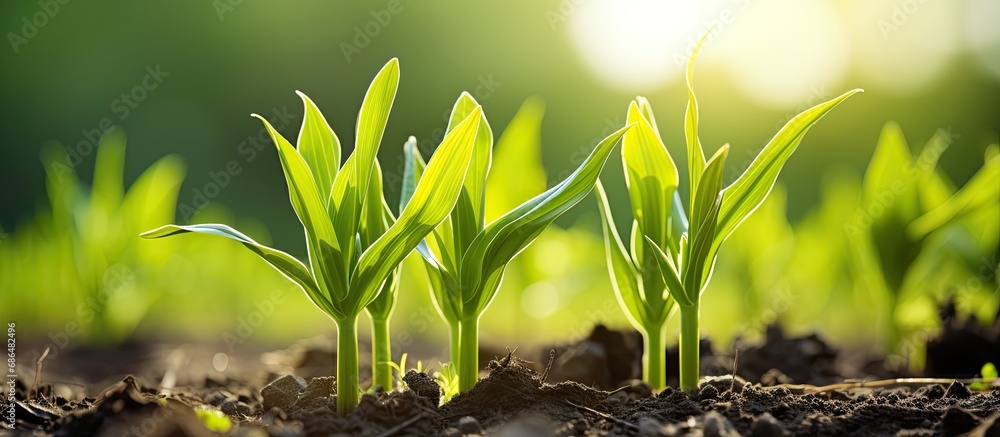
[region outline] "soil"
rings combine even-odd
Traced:
[[[185,345],[187,357],[199,356],[199,360],[177,361],[177,346],[103,351],[66,349],[54,365],[45,369],[36,394],[33,377],[16,379],[16,430],[0,421],[0,434],[29,435],[97,435],[192,436],[211,435],[192,409],[204,405],[222,411],[234,424],[229,434],[254,436],[343,435],[376,436],[549,436],[657,436],[680,435],[729,436],[838,435],[979,435],[1000,436],[1000,387],[975,390],[961,383],[900,384],[883,387],[854,387],[807,392],[809,388],[856,378],[868,380],[899,376],[876,361],[857,363],[817,336],[788,337],[777,327],[769,327],[763,344],[736,341],[733,350],[716,351],[708,341],[702,341],[702,372],[706,376],[697,392],[687,393],[671,388],[655,393],[640,379],[641,336],[634,332],[614,331],[598,325],[588,337],[572,344],[542,348],[533,363],[509,354],[489,362],[480,383],[439,407],[440,390],[429,376],[411,371],[403,377],[408,389],[366,393],[352,414],[339,418],[335,412],[335,381],[331,376],[333,357],[329,342],[310,340],[284,350],[262,353],[249,350],[231,358],[245,364],[220,377],[189,362],[210,362],[211,351]],[[928,372],[970,378],[979,370],[969,364],[1000,352],[1000,319],[991,329],[957,320],[952,315],[939,337],[928,340]],[[122,368],[125,362],[146,372],[119,376],[109,383],[105,378]],[[667,350],[668,363],[676,363],[676,350]],[[670,369],[671,384],[676,386],[676,369]],[[112,366],[98,372],[95,362]],[[59,377],[76,373],[74,380]],[[0,404],[6,417],[8,404]]]

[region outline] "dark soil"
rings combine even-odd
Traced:
[[[87,384],[46,382],[59,366],[45,372],[37,394],[27,388],[34,382],[25,378],[17,379],[15,408],[17,435],[216,435],[203,426],[192,408],[206,405],[223,412],[234,424],[229,434],[290,436],[305,435],[415,436],[424,435],[469,436],[627,435],[632,436],[690,435],[718,436],[847,435],[1000,435],[1000,388],[974,391],[961,383],[829,390],[811,394],[798,384],[823,385],[854,378],[881,378],[898,376],[876,365],[847,364],[839,352],[816,335],[788,338],[777,327],[769,327],[764,344],[735,343],[739,351],[716,352],[708,341],[702,342],[703,374],[709,375],[695,394],[668,388],[656,394],[639,379],[641,339],[636,333],[613,331],[598,325],[587,338],[573,344],[544,348],[532,364],[510,354],[489,362],[486,376],[472,389],[439,406],[440,390],[427,375],[410,372],[403,378],[409,389],[367,393],[350,416],[338,417],[335,411],[335,381],[331,376],[332,354],[325,342],[307,342],[279,352],[264,353],[265,371],[239,371],[225,379],[201,375],[191,366],[183,367],[191,374],[178,377],[178,386],[167,389],[158,369],[150,375],[123,376],[102,390]],[[956,322],[942,333],[942,338],[976,338],[971,343],[997,341],[996,331]],[[957,372],[951,376],[972,377],[979,369],[964,373],[941,363],[970,361],[962,353],[997,352],[999,348],[950,350],[934,360],[934,371]],[[928,364],[936,350],[938,339],[929,340]],[[669,364],[676,362],[676,351],[667,351]],[[62,358],[78,359],[83,355],[67,353]],[[0,434],[10,427],[3,421]]]

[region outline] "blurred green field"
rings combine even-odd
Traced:
[[[1000,209],[995,148],[1000,127],[1000,32],[983,18],[1000,13],[989,0],[942,3],[833,1],[791,5],[773,1],[637,2],[615,8],[606,1],[476,3],[391,1],[362,4],[336,2],[258,3],[221,0],[196,4],[64,3],[55,0],[2,5],[0,21],[10,44],[0,52],[0,127],[5,133],[0,153],[0,234],[0,319],[17,321],[20,338],[42,341],[67,332],[75,344],[114,344],[130,338],[217,341],[233,333],[248,341],[279,345],[335,329],[296,287],[238,244],[199,235],[146,242],[137,234],[166,223],[227,223],[259,241],[304,258],[305,246],[272,143],[249,112],[263,113],[287,138],[295,138],[303,117],[294,89],[310,93],[347,146],[362,95],[372,75],[389,57],[401,58],[402,80],[380,153],[388,199],[398,198],[404,139],[413,134],[425,151],[440,142],[452,101],[465,89],[477,97],[499,137],[520,110],[529,115],[518,150],[497,150],[490,181],[489,219],[563,179],[601,138],[624,124],[626,103],[638,93],[658,103],[661,134],[674,156],[683,156],[684,83],[673,62],[710,25],[718,31],[703,51],[697,83],[702,111],[702,141],[712,150],[727,142],[733,145],[726,181],[734,179],[775,131],[795,113],[855,86],[867,91],[814,127],[779,179],[777,191],[725,244],[703,302],[703,332],[719,343],[759,335],[767,324],[779,320],[795,333],[817,330],[837,342],[879,347],[889,326],[898,325],[900,341],[934,332],[936,305],[955,295],[961,311],[991,321],[1000,305],[997,274]],[[590,197],[549,229],[509,267],[497,298],[482,319],[485,343],[527,347],[583,336],[595,322],[628,327],[611,287],[596,204]],[[897,121],[917,166],[931,149],[933,185],[914,185],[923,216],[982,174],[973,211],[957,215],[921,242],[898,279],[896,311],[887,317],[886,262],[905,255],[859,244],[850,230],[863,216],[883,216],[872,209],[882,191],[866,173],[886,122]],[[435,339],[445,356],[447,329],[433,309],[420,260],[412,256],[404,264],[399,303],[392,322],[394,348],[403,352],[414,339]],[[628,214],[619,153],[615,152],[603,175],[618,216]],[[898,194],[882,208],[899,207]]]

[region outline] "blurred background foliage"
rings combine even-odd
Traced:
[[[453,100],[465,89],[478,98],[495,130],[518,140],[496,156],[489,184],[509,188],[489,206],[489,218],[564,178],[602,137],[624,124],[626,103],[638,93],[658,103],[661,133],[674,156],[683,156],[684,60],[697,37],[714,25],[697,70],[703,141],[710,150],[727,141],[733,146],[727,180],[734,179],[775,131],[795,113],[855,86],[867,92],[815,126],[781,177],[781,188],[725,245],[703,305],[705,332],[723,344],[738,335],[756,336],[769,321],[782,320],[796,333],[816,328],[838,341],[880,344],[871,326],[886,327],[885,292],[871,286],[872,262],[863,260],[845,227],[869,206],[862,203],[863,179],[884,124],[893,119],[913,145],[947,130],[950,138],[936,162],[946,197],[973,178],[1000,129],[1000,3],[990,0],[944,2],[717,0],[703,2],[582,0],[502,2],[247,2],[224,0],[197,3],[46,0],[0,4],[0,25],[9,43],[0,50],[0,128],[4,133],[0,156],[0,306],[4,319],[17,319],[21,335],[43,341],[77,323],[87,341],[114,342],[129,338],[199,338],[215,342],[246,325],[250,341],[278,344],[332,330],[333,324],[287,281],[236,244],[197,236],[157,242],[136,240],[137,232],[166,222],[235,224],[258,241],[303,257],[305,248],[273,146],[249,112],[265,114],[285,136],[295,137],[303,114],[293,90],[312,95],[346,145],[369,79],[389,57],[401,58],[401,84],[380,152],[389,197],[397,197],[404,139],[414,134],[425,154],[440,141]],[[516,260],[481,328],[487,343],[528,346],[581,336],[597,321],[627,327],[609,284],[595,205],[586,201],[564,217]],[[997,311],[997,199],[987,197],[988,209],[957,219],[975,251],[961,253],[946,235],[932,236],[927,253],[907,274],[894,318],[906,334],[933,325],[934,304],[956,292],[965,311],[988,319]],[[393,330],[398,352],[418,339],[446,338],[444,326],[433,312],[417,260],[407,260]],[[117,291],[102,317],[87,321],[78,304],[110,287]],[[131,191],[163,197],[157,212],[147,204],[128,214]],[[114,124],[118,137],[96,154],[99,137]],[[624,184],[606,184],[612,197],[625,197]],[[610,164],[603,178],[622,178],[620,165]],[[144,176],[160,173],[154,187],[143,187]],[[118,271],[122,285],[108,285]]]

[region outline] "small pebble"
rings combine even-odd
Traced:
[[[638,428],[638,437],[661,437],[667,435],[665,428],[660,422],[655,419],[648,417],[640,417],[637,424]]]
[[[462,437],[463,433],[459,430],[458,429],[453,427],[450,427],[441,432],[442,437]]]
[[[459,419],[458,426],[458,430],[465,434],[480,434],[482,430],[481,423],[474,417],[470,416],[466,416]]]
[[[236,399],[236,396],[232,393],[226,390],[220,390],[215,392],[208,396],[205,400],[208,404],[218,407],[227,401],[234,400]]]
[[[732,423],[725,417],[715,411],[710,411],[703,417],[703,433],[705,437],[739,437],[739,433],[735,429]]]
[[[300,396],[303,398],[308,398],[327,397],[333,394],[334,388],[335,378],[331,376],[327,376],[323,377],[315,377],[310,380],[307,386]]]
[[[267,411],[274,407],[283,408],[293,405],[296,401],[300,392],[306,389],[307,385],[303,378],[293,375],[285,375],[273,381],[264,387],[261,391],[264,411]]]
[[[233,415],[243,415],[245,416],[250,414],[250,409],[248,405],[242,402],[234,401],[230,400],[225,402],[221,404],[220,409],[224,414],[232,416]]]
[[[769,413],[765,413],[758,417],[751,425],[751,432],[753,437],[783,437],[787,434],[783,426]]]

